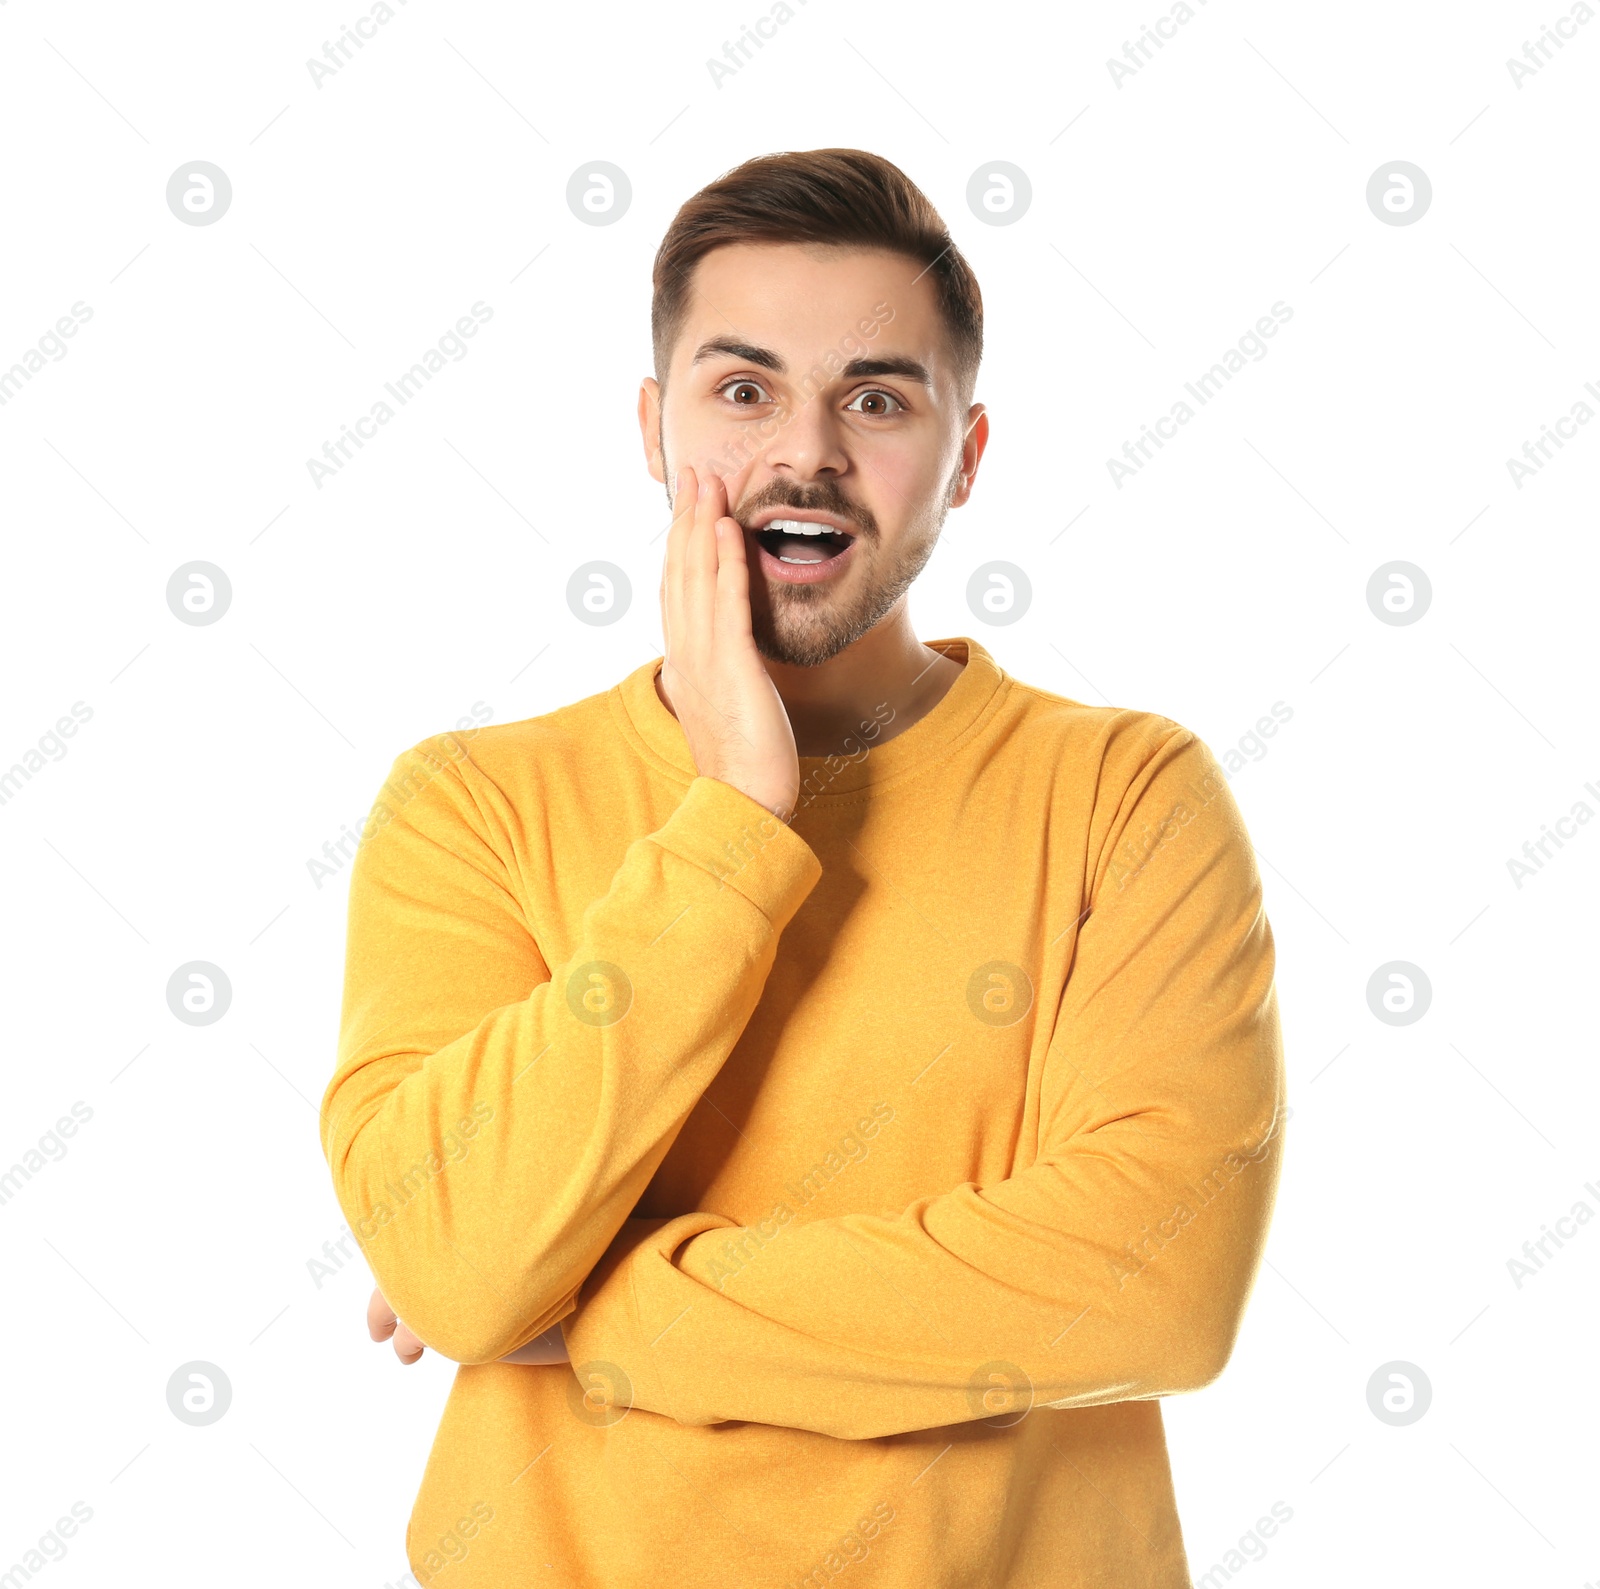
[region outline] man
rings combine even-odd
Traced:
[[[950,508],[969,498],[989,431],[975,388],[982,304],[969,268],[924,196],[888,161],[854,150],[823,150],[750,160],[687,202],[655,262],[654,364],[638,400],[646,458],[674,505],[660,590],[665,652],[602,695],[461,741],[436,735],[398,757],[353,866],[339,1065],[324,1099],[323,1143],[339,1198],[378,1282],[372,1329],[413,1359],[425,1343],[460,1364],[410,1521],[407,1556],[423,1584],[722,1585],[992,1586],[1189,1584],[1158,1398],[1209,1384],[1229,1359],[1277,1191],[1283,1082],[1272,938],[1249,840],[1218,764],[1194,733],[1150,711],[1088,706],[1017,682],[973,639],[917,640],[905,601]]]

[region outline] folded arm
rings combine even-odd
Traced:
[[[507,802],[475,766],[457,767],[441,738],[398,757],[353,865],[338,1066],[323,1098],[321,1139],[341,1205],[383,1295],[421,1341],[460,1363],[489,1363],[527,1344],[568,1312],[580,1285],[623,1224],[705,1088],[729,1055],[760,997],[782,929],[821,874],[820,862],[801,838],[741,792],[712,778],[697,778],[661,828],[629,845],[607,891],[587,908],[567,955],[548,966],[527,924],[507,836],[495,826]]]
[[[1031,1406],[1080,1406],[1194,1390],[1217,1377],[1230,1354],[1263,1246],[1279,1173],[1283,1077],[1272,940],[1253,854],[1233,797],[1204,743],[1180,728],[1159,744],[1107,826],[1047,1056],[1039,1154],[1031,1165],[1005,1180],[918,1199],[896,1216],[849,1214],[747,1230],[715,1212],[627,1222],[560,1324],[575,1369],[599,1362],[624,1371],[634,1405],[694,1425],[741,1419],[860,1439],[981,1419],[1012,1420]]]

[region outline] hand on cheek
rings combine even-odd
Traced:
[[[697,773],[739,789],[787,823],[798,798],[798,769],[793,732],[781,700],[754,644],[749,596],[749,570],[742,530],[730,515],[726,483],[713,472],[699,478],[691,467],[679,471],[663,570],[661,598],[665,652],[660,680],[686,738]]]

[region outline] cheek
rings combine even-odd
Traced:
[[[720,415],[696,412],[690,415],[669,418],[663,428],[664,449],[673,468],[691,467],[702,473],[714,466],[717,473],[727,475],[735,472],[762,443],[755,427],[723,419]]]
[[[887,440],[862,455],[862,491],[877,517],[887,540],[899,529],[902,533],[930,516],[938,517],[940,489],[945,476],[940,455],[930,448],[913,444],[909,439]]]

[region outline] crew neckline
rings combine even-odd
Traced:
[[[843,800],[869,787],[879,788],[957,750],[996,706],[1009,678],[982,645],[966,635],[925,640],[923,644],[964,665],[939,702],[911,727],[880,745],[860,735],[859,745],[829,756],[800,756],[801,795],[799,810]],[[611,692],[614,709],[624,731],[646,759],[688,783],[698,774],[681,726],[656,693],[655,681],[664,660],[659,655],[628,674]]]

